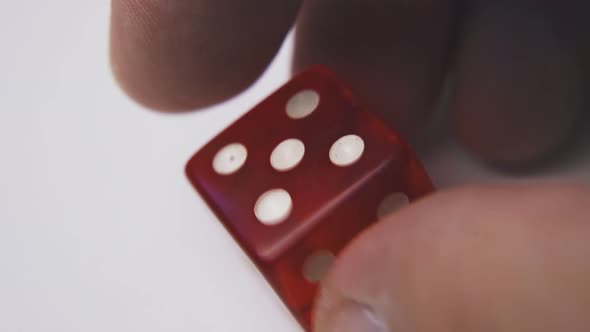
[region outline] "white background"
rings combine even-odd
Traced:
[[[190,187],[183,174],[184,162],[210,138],[287,79],[290,45],[286,45],[275,63],[255,87],[230,102],[199,113],[179,115],[164,115],[141,109],[120,92],[110,76],[107,53],[109,8],[107,1],[91,3],[73,0],[47,1],[5,1],[0,19],[0,332],[158,331],[285,332],[300,331],[275,296]],[[425,155],[424,159],[437,184],[442,187],[466,182],[516,180],[505,175],[495,174],[468,158],[448,140],[443,140],[439,146]],[[588,181],[590,177],[590,139],[587,135],[584,145],[565,161],[526,178],[569,178]]]

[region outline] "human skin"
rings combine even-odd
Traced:
[[[449,99],[449,116],[455,138],[465,149],[484,162],[513,166],[536,165],[563,148],[583,116],[590,63],[590,4],[581,1],[517,0],[444,1],[285,0],[217,1],[195,0],[112,0],[111,58],[114,76],[130,97],[148,108],[170,112],[192,111],[226,100],[247,88],[260,76],[276,53],[290,28],[295,24],[296,32],[293,71],[298,71],[313,63],[325,63],[341,74],[366,101],[403,134],[419,142],[446,77],[452,72],[453,83]],[[342,252],[323,284],[317,307],[316,331],[454,331],[521,331],[590,331],[590,186],[572,183],[476,186],[439,191],[391,216],[360,235]]]

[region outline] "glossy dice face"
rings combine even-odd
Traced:
[[[432,188],[429,180],[410,149],[393,131],[363,107],[348,88],[329,71],[321,67],[315,67],[297,76],[226,129],[198,152],[188,163],[186,169],[187,176],[227,229],[250,256],[304,326],[308,326],[310,312],[318,281],[329,262],[353,237],[395,207],[429,192]]]

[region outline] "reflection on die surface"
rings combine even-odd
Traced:
[[[373,223],[398,208],[433,191],[431,182],[411,148],[389,127],[365,107],[347,86],[333,73],[324,67],[315,66],[299,74],[223,131],[193,156],[186,166],[186,174],[194,187],[257,266],[287,306],[305,328],[309,330],[313,302],[317,289],[317,284],[333,259],[350,240]]]

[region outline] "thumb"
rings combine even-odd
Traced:
[[[538,185],[531,186],[473,187],[437,193],[390,216],[361,235],[342,253],[323,283],[315,311],[315,332],[349,332],[420,331],[429,332],[498,331],[517,332],[590,331],[590,200],[590,187],[569,185]]]

